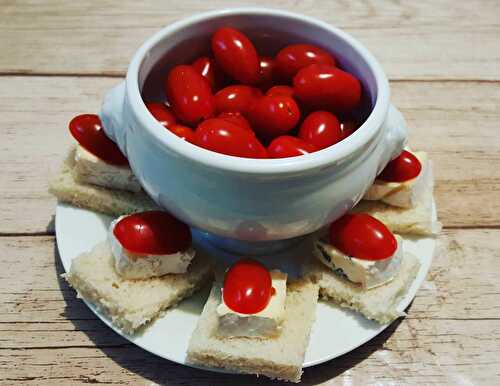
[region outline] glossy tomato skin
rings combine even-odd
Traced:
[[[260,78],[258,83],[259,87],[265,90],[273,85],[273,76],[275,64],[273,57],[264,56],[259,57],[260,71]]]
[[[267,151],[253,133],[233,123],[223,119],[217,118],[213,118],[204,121],[198,127],[195,133],[195,144],[206,149],[223,154],[247,158],[267,158]]]
[[[382,260],[391,257],[396,252],[397,246],[397,241],[394,236],[384,224],[370,215],[363,213],[357,214],[347,214],[334,222],[330,226],[330,243],[335,247],[347,255],[361,259],[368,260]]]
[[[359,105],[361,98],[361,84],[354,76],[331,65],[319,64],[313,64],[301,69],[295,76],[293,81],[294,95],[302,102],[311,108],[330,110],[339,113],[349,112]]]
[[[177,119],[173,113],[165,104],[161,103],[147,102],[149,103],[145,103],[148,110],[156,119],[160,124],[166,128],[171,127],[177,123]]]
[[[252,133],[253,133],[253,130],[250,124],[246,118],[239,113],[237,112],[223,112],[216,117],[227,121],[237,125]]]
[[[206,56],[202,56],[195,60],[192,64],[193,68],[204,77],[207,79],[213,91],[217,90],[220,85],[223,81],[223,77],[214,59]]]
[[[268,304],[273,293],[272,280],[270,273],[264,266],[255,260],[249,259],[242,259],[235,263],[226,273],[222,292],[224,303],[233,311],[243,314],[254,314],[263,310]]]
[[[346,120],[341,122],[340,127],[341,125],[342,139],[343,139],[347,138],[349,136],[357,130],[358,126],[355,121],[350,120]]]
[[[260,76],[260,67],[258,54],[252,42],[241,32],[233,28],[228,27],[224,27],[219,29],[213,34],[211,44],[213,53],[218,64],[224,72],[232,78],[241,83],[250,85],[258,83]]]
[[[265,139],[271,139],[284,134],[292,130],[298,124],[300,117],[300,111],[298,106],[294,99],[288,96],[280,95],[274,96],[263,96],[256,101],[249,113],[249,119],[254,130],[259,136]]]
[[[342,133],[339,121],[335,115],[326,111],[317,111],[308,115],[300,126],[299,133],[299,138],[315,146],[318,150],[326,148],[342,140]]]
[[[420,174],[422,167],[420,162],[416,156],[409,152],[404,150],[398,157],[391,161],[387,165],[377,178],[388,182],[402,182],[410,180],[416,178]]]
[[[215,104],[216,112],[219,114],[223,112],[237,112],[246,115],[255,102],[262,96],[262,92],[258,89],[250,86],[242,85],[232,85],[219,90],[215,95]]]
[[[108,164],[120,166],[128,166],[129,164],[127,159],[123,154],[118,147],[105,133],[99,117],[94,114],[84,114],[74,117],[69,124],[69,129],[72,135],[84,149],[85,149]]]
[[[159,211],[147,211],[133,214],[125,217],[118,221],[113,229],[113,233],[124,249],[135,254],[146,255],[160,255],[171,254],[183,251],[190,247],[192,240],[190,228],[184,223],[177,219],[167,212]]]
[[[316,46],[308,44],[293,44],[285,47],[277,53],[275,60],[275,71],[281,80],[291,81],[297,72],[301,69],[311,64],[325,64],[335,66],[336,62],[333,56],[326,51]]]
[[[204,119],[210,118],[214,115],[215,107],[215,102],[208,81],[191,66],[187,65],[180,65],[173,68],[169,73],[166,81],[165,88],[168,99],[172,106],[174,114],[183,122],[189,125],[195,125]]]
[[[277,85],[268,89],[266,93],[267,96],[285,95],[286,96],[292,97],[294,96],[294,92],[292,87],[284,85]]]
[[[299,156],[311,153],[317,150],[313,145],[302,140],[298,138],[291,136],[286,135],[284,136],[280,136],[276,138],[272,141],[268,147],[268,154],[270,158],[283,158]]]
[[[176,124],[169,128],[170,131],[180,138],[186,140],[187,142],[194,143],[195,139],[195,134],[194,130],[189,127],[183,125],[177,124]]]

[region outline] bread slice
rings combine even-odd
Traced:
[[[330,269],[315,258],[311,257],[309,261],[305,264],[304,274],[309,277],[320,286],[319,292],[322,298],[330,300],[339,306],[352,309],[359,312],[369,319],[374,320],[381,324],[386,324],[405,314],[397,310],[397,306],[418,273],[420,266],[419,260],[412,254],[405,252],[398,275],[390,282],[384,285],[368,290],[365,290],[359,285],[340,277]]]
[[[212,277],[212,269],[210,260],[204,256],[197,254],[185,274],[169,274],[159,277],[140,280],[130,280],[122,279],[116,272],[114,266],[114,259],[108,242],[104,242],[95,246],[91,252],[81,254],[72,261],[70,272],[62,275],[77,292],[79,296],[92,303],[110,318],[115,325],[127,333],[133,333],[150,321],[154,319],[166,309],[175,305],[183,299],[189,296]]]
[[[352,212],[369,214],[385,224],[392,232],[400,234],[429,235],[435,235],[439,233],[441,229],[441,224],[433,219],[433,212],[432,208],[433,200],[433,178],[431,161],[428,165],[429,181],[428,188],[423,192],[420,200],[414,208],[402,208],[389,205],[380,201],[371,201],[363,200],[352,209]]]
[[[107,214],[116,217],[126,214],[142,211],[160,209],[147,194],[143,191],[136,193],[120,190],[109,189],[76,181],[73,174],[75,149],[72,149],[64,162],[60,173],[51,180],[49,186],[49,192],[55,196],[61,201],[66,202],[79,207]]]
[[[318,286],[306,279],[300,279],[287,285],[286,314],[281,333],[278,337],[266,339],[246,338],[241,337],[233,338],[224,338],[216,335],[218,320],[216,309],[221,300],[220,284],[214,284],[211,293],[189,342],[187,361],[195,364],[210,367],[222,368],[228,370],[259,375],[264,375],[271,378],[295,382],[299,382],[302,374],[302,367],[311,329],[315,318],[315,311],[318,298]]]

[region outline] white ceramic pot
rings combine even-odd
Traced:
[[[127,157],[133,170],[145,189],[155,201],[179,218],[193,226],[217,236],[248,241],[283,240],[311,233],[342,215],[359,201],[376,176],[403,148],[407,135],[404,119],[390,103],[390,93],[387,79],[379,64],[364,46],[348,34],[328,24],[309,17],[273,9],[255,8],[241,8],[199,14],[169,25],[145,42],[135,54],[128,69],[126,80],[108,92],[102,108],[101,117],[107,134],[116,142]],[[146,79],[154,69],[164,68],[164,75],[171,66],[192,60],[202,52],[207,53],[211,34],[219,27],[229,25],[240,29],[259,42],[271,51],[288,44],[302,42],[317,44],[333,53],[341,65],[360,79],[373,109],[366,121],[356,132],[336,145],[308,155],[283,159],[249,159],[223,155],[197,147],[180,139],[160,125],[147,110],[141,96]]]

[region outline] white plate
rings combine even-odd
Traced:
[[[356,348],[374,337],[388,327],[368,320],[356,313],[320,301],[317,308],[317,313],[303,367],[316,365],[340,356]],[[102,314],[91,304],[86,302],[87,306],[105,323],[119,334],[145,350],[164,358],[180,364],[186,364],[186,354],[189,338],[196,325],[198,317],[208,294],[208,288],[181,303],[177,308],[167,311],[163,317],[157,320],[139,336],[129,336],[113,326],[108,318]],[[110,218],[90,211],[59,203],[56,213],[56,233],[59,252],[65,271],[69,270],[72,259],[84,252],[88,251],[99,242],[105,240]],[[416,279],[397,309],[403,310],[409,305],[425,278],[430,267],[436,242],[433,238],[420,238],[413,240],[405,239],[404,249],[416,255],[420,259],[421,267]]]

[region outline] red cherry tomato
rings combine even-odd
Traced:
[[[336,62],[333,56],[324,50],[316,46],[307,44],[297,44],[293,45],[290,45],[280,50],[276,56],[276,71],[280,78],[289,82],[299,70],[311,64],[325,64],[335,66]]]
[[[266,93],[267,96],[285,95],[286,96],[293,97],[294,92],[292,87],[284,85],[278,85],[270,88]]]
[[[75,117],[69,122],[69,129],[72,135],[84,149],[85,149],[108,164],[123,166],[128,166],[129,164],[127,159],[123,154],[118,147],[105,133],[100,120],[98,116],[94,114],[83,114]]]
[[[282,95],[264,96],[256,101],[249,113],[249,119],[256,133],[267,139],[271,139],[288,132],[296,126],[300,118],[300,111],[298,106],[294,99],[290,97]]]
[[[161,103],[157,103],[147,102],[146,106],[150,112],[158,121],[162,125],[166,128],[171,127],[176,124],[176,119],[174,115],[171,111],[165,104]]]
[[[272,86],[273,82],[273,77],[274,67],[275,63],[273,58],[265,56],[261,56],[260,59],[260,78],[258,83],[261,88],[266,89]]]
[[[147,255],[158,255],[171,254],[183,251],[190,247],[192,241],[190,228],[187,225],[166,212],[158,211],[146,211],[127,216],[118,221],[113,229],[113,233],[124,249],[136,254]]]
[[[314,64],[303,68],[295,76],[293,82],[295,96],[305,104],[314,109],[322,109],[331,110],[337,112],[349,112],[358,105],[361,99],[361,87],[360,83],[354,76],[331,65],[319,64]]]
[[[195,131],[190,128],[186,126],[176,124],[169,128],[169,130],[174,134],[182,139],[186,140],[187,142],[194,143],[195,139]]]
[[[173,68],[169,73],[165,84],[166,94],[172,106],[175,115],[182,121],[188,124],[195,125],[200,121],[212,117],[214,113],[215,107],[214,99],[208,81],[191,66],[185,65],[180,65]]]
[[[342,139],[344,139],[346,138],[357,130],[358,126],[357,125],[354,121],[344,121],[340,123],[342,134]]]
[[[258,82],[260,69],[259,60],[256,49],[250,40],[241,32],[233,28],[228,27],[224,27],[217,30],[212,37],[211,45],[215,58],[217,62],[224,72],[234,79],[245,84],[254,84]]]
[[[250,109],[258,98],[262,96],[261,90],[253,87],[242,85],[232,85],[222,89],[215,94],[215,104],[217,113],[226,112],[238,112],[245,115]]]
[[[420,174],[422,167],[420,161],[411,153],[405,150],[398,156],[398,157],[391,161],[387,165],[377,178],[388,182],[402,182],[416,178]]]
[[[361,213],[359,214],[347,214],[334,222],[330,226],[330,243],[335,247],[347,255],[361,259],[368,260],[380,260],[385,259],[393,255],[397,248],[397,242],[394,236],[384,224],[368,214]]]
[[[281,136],[276,138],[272,141],[268,147],[268,154],[270,158],[283,158],[299,156],[306,154],[311,153],[317,150],[313,145],[306,142],[298,138],[291,136]]]
[[[268,304],[272,295],[272,279],[269,271],[261,264],[255,260],[247,259],[243,259],[234,264],[227,272],[225,276],[222,294],[224,302],[231,310],[243,314],[254,314],[263,310]]]
[[[336,116],[326,111],[317,111],[308,115],[302,124],[299,130],[299,138],[313,145],[318,149],[322,149],[330,146],[342,140],[342,134],[340,124]]]
[[[219,118],[207,119],[199,125],[195,133],[195,144],[206,149],[216,152],[229,155],[247,158],[267,158],[267,151],[253,133],[235,124]]]
[[[253,133],[253,131],[247,119],[237,112],[224,112],[220,114],[219,114],[217,118],[223,119],[227,121],[237,125]]]
[[[222,82],[222,77],[216,64],[214,59],[204,56],[197,59],[192,63],[192,67],[199,73],[208,80],[212,90],[216,90],[218,85]]]

